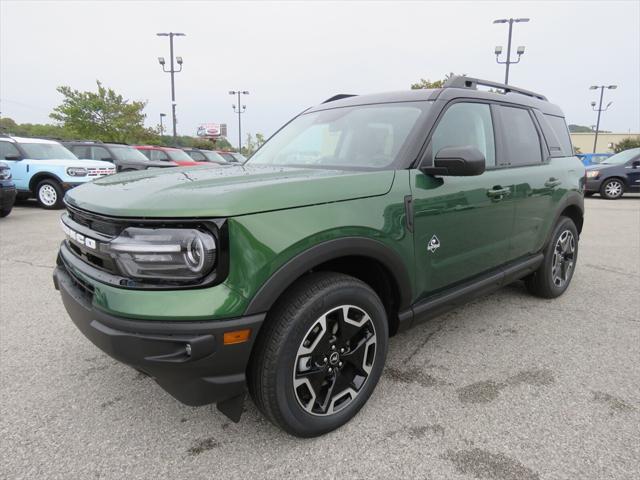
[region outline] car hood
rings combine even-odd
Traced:
[[[92,168],[115,168],[114,164],[109,162],[85,159],[49,159],[45,160],[33,160],[33,162],[37,162],[37,166],[45,166],[43,165],[52,166],[77,167]]]
[[[592,165],[585,166],[586,170],[603,170],[617,167],[618,165],[595,164],[590,164]]]
[[[82,209],[111,216],[130,217],[224,217],[343,201],[358,198],[382,195],[390,190],[394,176],[394,171],[360,172],[301,168],[259,166],[238,166],[222,168],[215,166],[198,166],[123,173],[103,178],[71,190],[66,197],[68,203]]]

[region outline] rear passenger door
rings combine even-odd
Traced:
[[[484,154],[486,161],[486,170],[482,175],[466,177],[427,175],[416,169],[411,171],[410,179],[414,214],[414,234],[417,286],[423,296],[464,281],[504,264],[507,260],[515,210],[511,192],[512,184],[509,173],[500,167],[500,160],[497,154],[493,107],[487,103],[463,100],[448,105],[433,130],[422,165],[431,165],[437,152],[444,147],[463,146],[474,146]]]
[[[504,160],[503,167],[513,186],[512,197],[515,203],[515,214],[511,243],[507,259],[512,260],[535,253],[541,249],[553,217],[554,203],[562,196],[561,187],[566,174],[567,164],[560,158],[552,159],[533,110],[526,107],[499,105],[496,109],[501,135],[501,155]]]

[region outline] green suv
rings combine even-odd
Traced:
[[[575,269],[583,217],[584,166],[574,155],[562,111],[540,95],[514,87],[457,76],[440,88],[360,96],[338,95],[292,119],[243,165],[225,168],[192,167],[117,174],[67,192],[62,224],[66,237],[60,248],[53,281],[73,322],[100,350],[152,377],[169,393],[187,405],[217,404],[218,410],[238,422],[247,389],[260,411],[290,434],[306,437],[325,433],[349,421],[368,400],[383,372],[389,337],[473,298],[523,278],[530,292],[544,298],[558,297],[567,289]],[[501,89],[503,94],[478,90],[477,84]]]

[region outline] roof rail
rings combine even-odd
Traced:
[[[462,88],[477,89],[478,85],[496,88],[502,90],[506,93],[516,93],[536,98],[540,100],[547,101],[546,97],[540,94],[527,90],[500,83],[463,76],[453,76],[446,81],[443,88]]]
[[[357,96],[358,95],[352,94],[337,94],[322,102],[322,104],[324,104],[335,101],[340,100],[346,98]]]

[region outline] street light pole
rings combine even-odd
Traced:
[[[162,67],[164,72],[171,74],[171,89],[172,111],[173,136],[175,142],[177,134],[176,125],[177,124],[176,115],[175,88],[175,83],[174,74],[182,71],[182,67],[183,61],[181,56],[175,57],[174,56],[173,38],[176,36],[185,36],[184,33],[167,32],[169,33],[157,33],[157,36],[168,36],[170,40],[170,70],[165,70],[165,61],[164,57],[158,57],[158,61]],[[179,69],[174,69],[174,59],[179,64]]]
[[[229,95],[237,95],[237,109],[235,104],[232,106],[234,111],[238,116],[238,153],[242,153],[241,150],[242,143],[241,128],[241,116],[246,110],[246,105],[241,105],[241,95],[247,95],[250,93],[247,91],[236,90],[238,91],[229,91]]]
[[[164,134],[163,119],[166,115],[165,113],[160,113],[160,135],[163,136]]]
[[[595,131],[595,136],[594,140],[593,153],[596,153],[597,144],[601,114],[603,111],[607,111],[613,102],[609,102],[603,110],[602,106],[603,100],[603,95],[604,89],[615,89],[618,87],[615,85],[607,85],[609,86],[601,85],[599,86],[595,85],[590,86],[590,90],[595,90],[600,89],[600,94],[598,107],[596,110],[596,102],[591,102],[592,109],[597,112],[597,119]]]
[[[499,64],[506,64],[505,73],[505,85],[508,85],[510,65],[519,63],[522,55],[525,51],[525,47],[520,45],[517,49],[517,53],[518,57],[517,60],[511,60],[511,48],[513,24],[516,23],[522,23],[529,22],[530,18],[510,18],[508,19],[500,19],[494,20],[493,24],[508,23],[509,25],[508,34],[507,55],[505,61],[500,61],[499,57],[502,52],[502,46],[496,46],[494,52],[496,56],[496,62]]]

